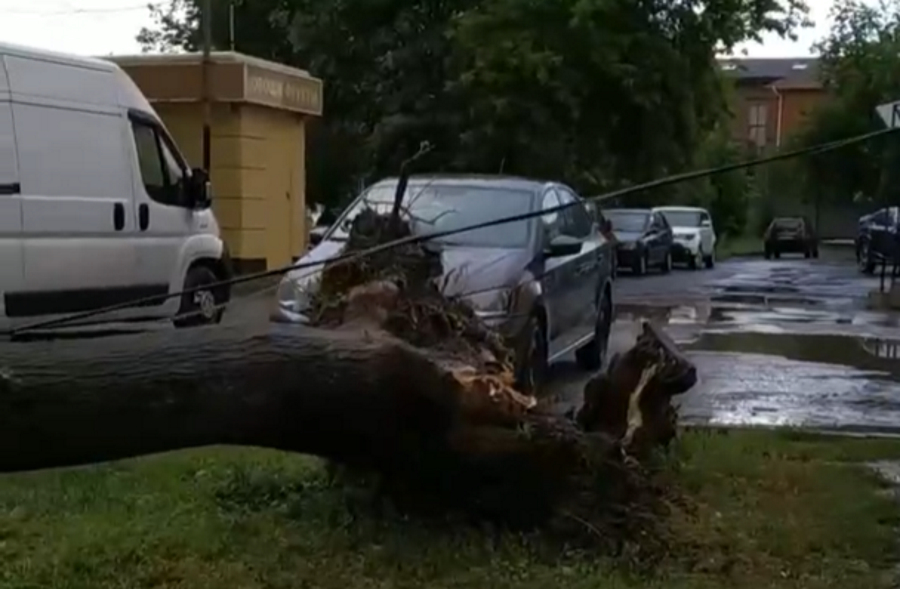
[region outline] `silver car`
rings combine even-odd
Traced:
[[[605,358],[612,317],[612,244],[601,234],[591,209],[566,185],[517,178],[467,175],[411,177],[404,199],[404,207],[414,220],[414,231],[423,233],[450,231],[493,220],[572,204],[569,208],[524,220],[435,238],[428,245],[440,251],[444,274],[441,284],[446,295],[466,297],[484,321],[498,329],[515,352],[517,377],[521,389],[536,392],[551,361],[575,349],[578,362],[586,369],[599,369]],[[391,209],[398,180],[386,179],[368,188],[346,210],[299,263],[325,260],[341,253],[352,218],[367,207],[386,212]],[[280,286],[273,321],[308,324],[310,297],[317,285],[321,270],[320,266],[288,272]]]

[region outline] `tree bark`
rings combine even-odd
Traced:
[[[184,448],[217,444],[251,445],[312,454],[346,463],[386,470],[409,468],[429,455],[455,453],[474,463],[484,463],[494,457],[548,452],[532,437],[517,435],[517,427],[525,423],[556,441],[565,440],[566,453],[579,444],[577,427],[530,411],[531,406],[495,375],[482,375],[433,351],[417,349],[378,330],[351,323],[344,328],[324,330],[277,324],[257,329],[221,326],[176,332],[162,332],[86,340],[0,344],[0,472],[84,464]],[[585,402],[576,420],[582,431],[602,433],[606,440],[644,440],[648,446],[666,442],[674,434],[670,398],[692,387],[696,379],[693,365],[684,359],[665,335],[647,326],[635,346],[613,362],[608,372],[592,379],[585,388]],[[657,365],[654,375],[644,372]]]
[[[613,358],[607,371],[596,375],[585,385],[583,403],[575,418],[585,432],[601,432],[622,442],[623,450],[639,459],[652,447],[668,444],[675,435],[676,415],[670,399],[687,391],[697,382],[696,367],[682,353],[664,331],[651,323],[645,322],[641,333],[634,345],[623,354]]]
[[[445,437],[459,411],[458,381],[432,357],[382,333],[363,330],[319,330],[278,324],[255,331],[244,327],[217,327],[100,339],[30,343],[0,344],[0,472],[90,463],[176,449],[214,444],[252,445],[309,453],[349,462],[397,462],[414,446]]]
[[[328,331],[281,324],[259,329],[222,326],[97,339],[0,345],[0,473],[85,464],[205,445],[226,444],[266,447],[315,455],[349,466],[376,471],[393,496],[460,508],[471,514],[529,528],[565,514],[563,527],[588,521],[593,534],[601,525],[607,504],[626,505],[639,491],[625,465],[675,434],[670,397],[694,385],[695,371],[663,333],[647,325],[634,347],[613,362],[608,372],[591,380],[585,390],[585,404],[575,421],[541,412],[505,382],[505,373],[483,373],[440,351],[415,348],[367,324],[363,296],[348,307],[359,306],[360,320]],[[384,294],[376,288],[365,297]]]

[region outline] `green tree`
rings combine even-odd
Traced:
[[[885,124],[874,113],[876,105],[900,99],[900,2],[894,0],[873,5],[855,0],[838,0],[832,11],[833,25],[828,35],[816,46],[821,58],[821,79],[833,97],[828,105],[817,110],[809,120],[794,147],[812,146],[877,130]],[[805,158],[797,162],[797,168],[803,176],[804,198],[809,201],[818,199],[822,202],[849,202],[862,198],[882,202],[896,202],[900,197],[900,154],[897,134]]]
[[[490,2],[435,0],[244,0],[235,4],[235,49],[305,68],[325,80],[325,119],[311,132],[309,193],[320,202],[332,202],[346,196],[359,181],[396,173],[398,164],[425,138],[439,147],[426,165],[435,169],[509,173],[564,179],[589,193],[635,183],[698,165],[701,148],[727,115],[725,96],[715,60],[716,53],[768,31],[789,34],[802,20],[806,6],[799,0],[573,0],[497,0]],[[198,40],[197,0],[173,0],[169,8],[154,12],[154,25],[140,34],[145,46],[158,50],[170,47],[196,49]],[[213,30],[216,48],[228,48],[228,1],[214,0]]]

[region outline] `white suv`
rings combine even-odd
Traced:
[[[708,268],[713,268],[715,264],[715,249],[717,240],[711,217],[708,211],[702,208],[693,207],[667,206],[655,208],[654,211],[663,215],[671,226],[674,234],[674,241],[672,251],[673,261],[685,263],[692,269],[697,269],[704,265]]]

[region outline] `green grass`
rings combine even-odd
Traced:
[[[749,236],[745,235],[739,236],[729,236],[727,235],[722,237],[716,247],[716,255],[719,260],[724,260],[736,256],[762,255],[764,249],[762,239],[756,236]]]
[[[900,458],[900,441],[816,437],[787,432],[735,431],[730,433],[688,432],[666,464],[674,483],[683,489],[692,508],[676,510],[669,524],[677,540],[660,566],[640,576],[602,555],[549,550],[530,539],[486,529],[422,522],[391,513],[374,517],[352,490],[327,484],[321,464],[311,458],[259,450],[216,448],[176,453],[94,467],[1,476],[0,481],[0,586],[4,588],[150,588],[233,589],[322,587],[327,589],[398,588],[656,588],[661,589],[887,587],[900,508],[880,490],[884,487],[858,463],[869,459]]]

